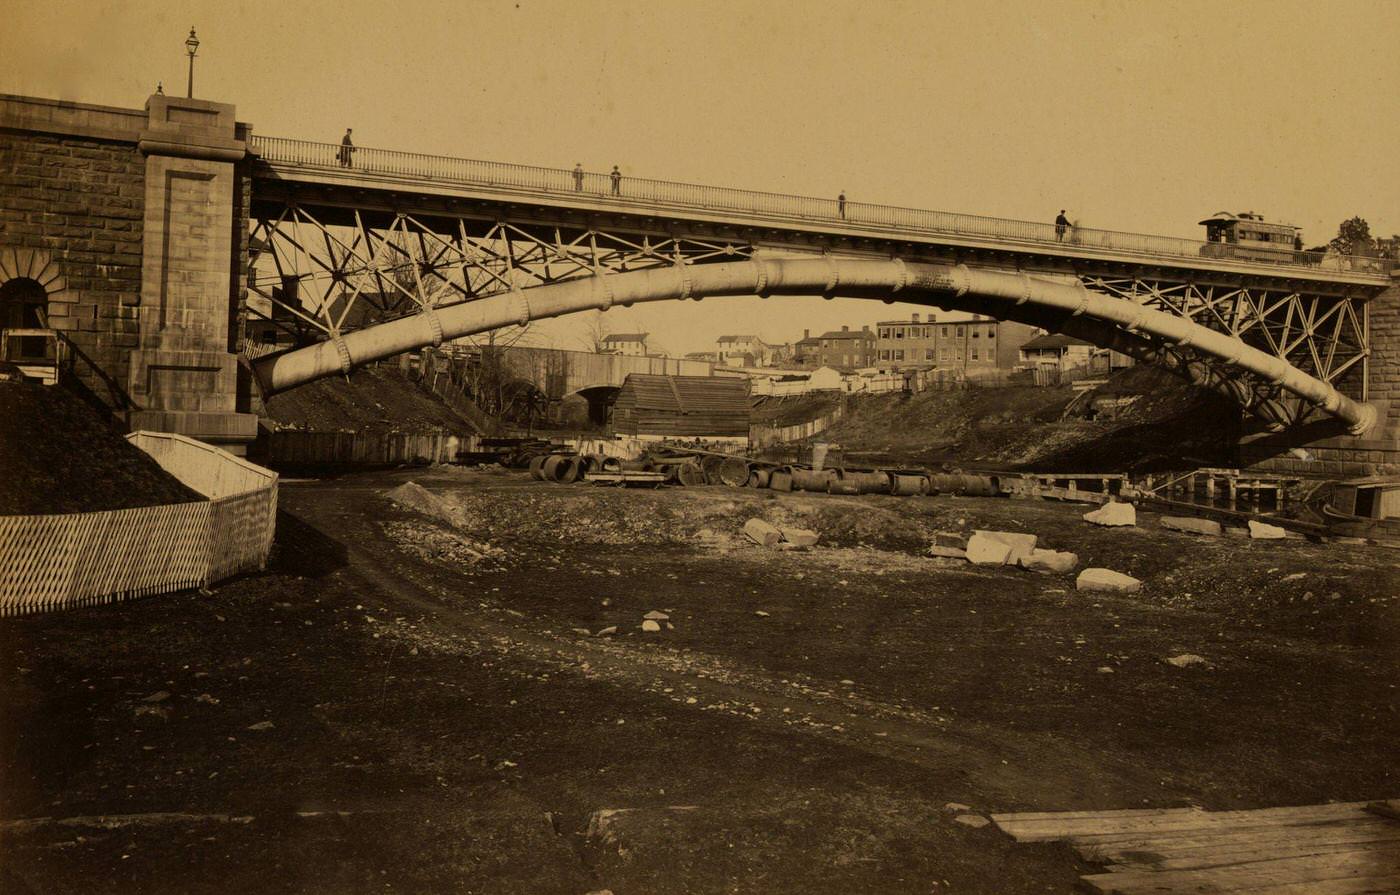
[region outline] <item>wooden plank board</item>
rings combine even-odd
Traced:
[[[1400,824],[1383,822],[1378,823],[1337,826],[1316,829],[1291,827],[1255,829],[1238,833],[1228,832],[1210,836],[1159,838],[1140,837],[1109,843],[1074,841],[1077,850],[1084,856],[1093,860],[1129,863],[1155,862],[1173,860],[1212,860],[1223,854],[1244,854],[1272,849],[1277,853],[1292,852],[1302,853],[1305,849],[1331,847],[1339,844],[1400,841]],[[1148,855],[1156,855],[1157,861],[1148,860]]]
[[[1109,857],[1114,862],[1107,868],[1114,873],[1131,872],[1206,869],[1247,865],[1253,863],[1283,859],[1377,849],[1400,848],[1400,836],[1355,839],[1330,843],[1273,842],[1251,848],[1236,849],[1224,848],[1204,848],[1187,855],[1164,856],[1148,851],[1138,852],[1128,851],[1123,858]]]
[[[1143,871],[1099,874],[1082,877],[1085,882],[1104,895],[1164,895],[1168,893],[1222,893],[1253,889],[1267,891],[1269,886],[1393,876],[1400,865],[1400,845],[1384,848],[1361,849],[1316,856],[1292,857],[1210,869],[1166,871]]]
[[[993,821],[1019,841],[1044,841],[1090,835],[1123,834],[1136,832],[1153,833],[1197,829],[1219,829],[1247,823],[1252,826],[1300,824],[1358,815],[1367,803],[1353,802],[1326,805],[1237,811],[1208,812],[1197,809],[1175,809],[1158,816],[1081,818],[1021,820],[1015,814],[993,815]]]
[[[1282,823],[1277,820],[1264,819],[1256,822],[1246,818],[1233,824],[1220,826],[1201,826],[1172,829],[1119,831],[1101,834],[1082,834],[1064,837],[1072,842],[1105,847],[1114,847],[1139,842],[1154,842],[1169,846],[1184,846],[1192,840],[1217,842],[1229,838],[1246,840],[1274,836],[1287,836],[1302,837],[1324,835],[1334,830],[1371,826],[1378,822],[1363,810],[1347,816]]]
[[[1369,803],[1365,807],[1366,811],[1375,815],[1394,820],[1400,821],[1400,799],[1392,799],[1390,800],[1381,800]]]
[[[1400,891],[1400,873],[1381,877],[1368,877],[1306,882],[1237,889],[1232,895],[1394,895]]]

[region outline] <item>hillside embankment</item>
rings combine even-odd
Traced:
[[[1216,394],[1187,384],[1164,371],[1145,366],[1119,371],[1104,384],[1084,394],[1067,387],[974,387],[907,394],[849,396],[845,417],[813,439],[840,444],[851,462],[891,463],[1032,469],[1040,471],[1147,472],[1184,466],[1230,465],[1239,429],[1239,408]],[[758,412],[781,426],[822,416],[843,399],[833,396],[811,396],[760,405]]]
[[[383,365],[359,368],[346,377],[328,377],[273,396],[265,401],[265,416],[275,426],[326,431],[347,430],[372,433],[447,431],[461,435],[474,434],[474,427],[439,398],[395,366]]]

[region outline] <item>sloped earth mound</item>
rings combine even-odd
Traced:
[[[106,417],[65,385],[47,386],[31,383],[0,383],[0,515],[56,514],[120,509],[203,500],[203,496],[180,483],[143,452],[129,443]]]
[[[349,430],[378,433],[397,432],[417,433],[444,429],[459,435],[471,435],[476,429],[437,397],[396,367],[381,365],[358,368],[347,377],[328,377],[273,396],[265,401],[265,415],[275,426],[322,431]]]
[[[1143,472],[1192,465],[1228,465],[1237,438],[1239,409],[1213,393],[1191,386],[1162,370],[1136,366],[1115,374],[1108,383],[1086,396],[1078,396],[1068,387],[1037,387],[971,388],[953,391],[932,390],[912,395],[869,396],[852,399],[848,415],[816,439],[842,444],[852,462],[948,464],[967,467],[1019,468],[1050,472]],[[1088,418],[1094,397],[1139,397],[1110,419],[1101,414]]]

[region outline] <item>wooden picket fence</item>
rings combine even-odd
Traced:
[[[204,501],[88,513],[0,517],[0,617],[78,607],[203,586],[236,573],[265,567],[275,531],[278,481],[276,474],[197,440],[174,434],[138,432],[126,437],[187,486],[209,497]]]

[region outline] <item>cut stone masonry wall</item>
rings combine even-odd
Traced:
[[[21,254],[41,251],[61,270],[65,288],[49,295],[49,325],[65,333],[78,355],[75,371],[92,392],[118,411],[127,408],[126,386],[131,351],[138,347],[145,181],[145,160],[134,144],[107,140],[0,129],[0,230],[0,247]]]

